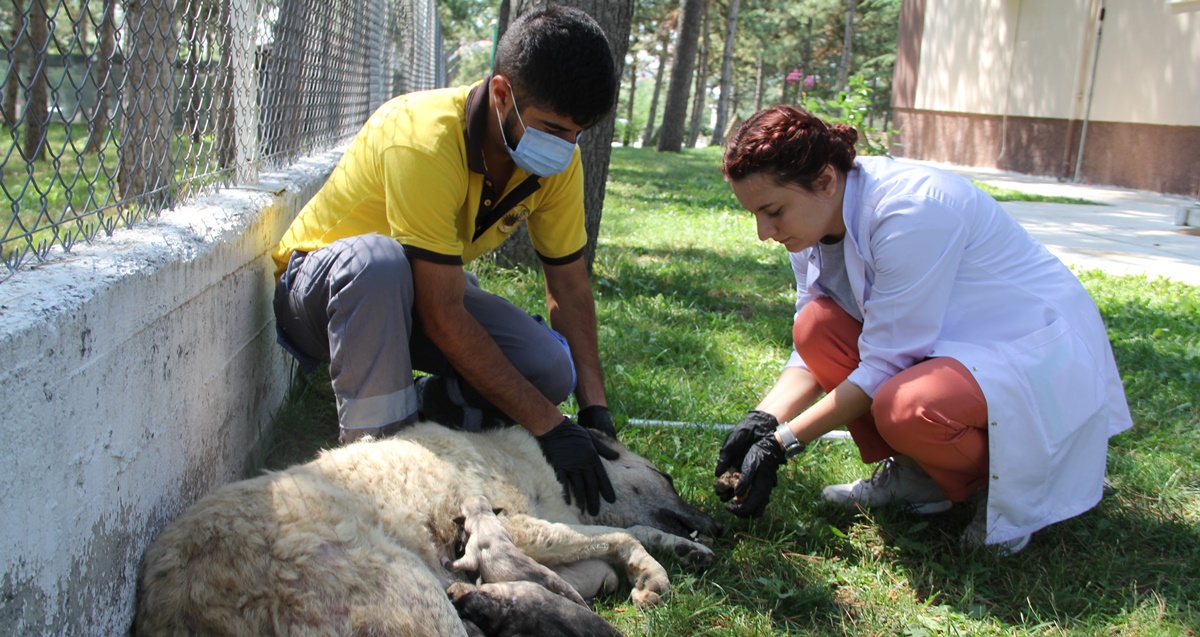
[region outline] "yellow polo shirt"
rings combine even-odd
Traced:
[[[543,179],[517,168],[503,189],[497,188],[485,171],[481,146],[486,116],[497,117],[487,108],[486,84],[427,91],[398,96],[381,106],[361,129],[322,188],[301,210],[272,254],[280,277],[293,251],[313,252],[343,238],[370,233],[389,235],[403,245],[409,257],[450,264],[466,264],[502,243],[522,221],[526,221],[533,245],[545,263],[568,263],[580,257],[586,242],[583,202],[583,175],[578,147],[566,171]]]

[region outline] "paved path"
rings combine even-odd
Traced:
[[[1175,224],[1177,209],[1194,201],[1184,197],[1110,187],[1059,183],[1055,180],[993,170],[913,161],[938,167],[994,186],[1042,195],[1071,197],[1097,202],[1104,205],[1090,205],[1020,202],[1002,202],[1002,206],[1067,265],[1083,269],[1098,269],[1114,274],[1144,274],[1152,279],[1161,276],[1200,287],[1200,227],[1182,227]],[[1200,226],[1196,220],[1200,212],[1193,212],[1192,223]]]

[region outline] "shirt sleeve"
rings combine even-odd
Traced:
[[[386,213],[392,236],[403,245],[450,259],[460,264],[463,247],[457,227],[458,213],[466,198],[468,189],[468,176],[464,166],[454,165],[439,153],[422,152],[420,149],[406,146],[394,146],[385,150],[382,164]]]
[[[873,398],[881,383],[926,358],[940,335],[949,299],[968,241],[968,230],[962,211],[926,195],[912,195],[883,201],[873,213],[868,236],[864,238],[870,249],[868,268],[875,275],[864,308],[864,327],[859,342],[860,363],[848,379]]]
[[[808,286],[807,282],[808,276],[808,265],[816,248],[809,248],[797,253],[789,253],[789,258],[795,279],[796,287],[796,294],[795,313],[793,319],[793,324],[805,306],[817,296]],[[784,368],[797,367],[803,369],[808,369],[807,365],[794,347]]]
[[[543,186],[536,209],[532,210],[527,221],[531,242],[541,259],[548,263],[564,263],[572,261],[581,255],[587,241],[583,197],[583,173],[579,150],[577,147],[574,156],[566,171],[543,180]]]

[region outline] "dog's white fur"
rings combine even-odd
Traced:
[[[669,587],[667,575],[634,535],[654,547],[671,549],[692,564],[708,563],[712,551],[692,541],[643,526],[627,530],[582,524],[578,511],[562,501],[562,489],[534,439],[519,427],[473,435],[421,423],[389,439],[362,442],[324,452],[312,462],[223,487],[189,509],[157,538],[145,555],[135,630],[139,636],[194,634],[239,635],[466,635],[445,590],[460,576],[444,566],[455,557],[455,539],[462,537],[454,519],[467,499],[481,495],[504,512],[503,525],[524,554],[547,566],[570,565],[598,558],[623,566],[633,586],[632,597],[637,605],[656,604]],[[620,477],[636,463],[654,468],[613,441],[623,458],[607,465],[618,494],[617,506],[605,504],[601,516],[620,516],[621,497],[631,506],[646,487],[644,474]]]

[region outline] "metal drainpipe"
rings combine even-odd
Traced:
[[[1103,0],[1101,0],[1099,18],[1097,22],[1096,33],[1092,54],[1091,67],[1084,117],[1082,123],[1081,134],[1074,173],[1073,182],[1077,183],[1081,182],[1081,174],[1087,133],[1090,117],[1090,111],[1093,99],[1096,74],[1104,20],[1106,11]]]
[[[1007,122],[1009,115],[1009,107],[1011,99],[1013,71],[1019,42],[1019,33],[1023,4],[1023,0],[1019,0],[1017,6],[1016,23],[1011,48],[1005,97],[1003,109],[1001,136],[1001,146],[1000,151],[996,158],[997,168],[999,168],[999,162],[1004,157],[1006,150],[1007,128]]]

